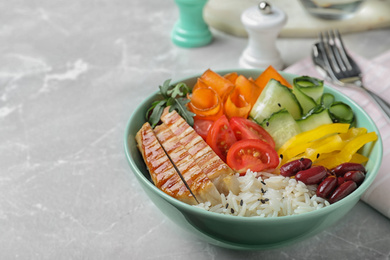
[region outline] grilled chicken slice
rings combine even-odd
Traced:
[[[238,194],[239,190],[239,184],[237,178],[234,174],[234,171],[225,163],[220,158],[203,139],[200,135],[198,135],[192,127],[174,110],[169,113],[169,108],[165,108],[160,120],[168,126],[188,152],[188,153],[192,155],[196,162],[203,171],[214,184],[220,193],[224,193],[226,196],[231,190],[234,194]]]
[[[164,149],[183,177],[192,192],[199,202],[203,202],[210,201],[213,205],[217,204],[221,202],[221,197],[217,189],[207,176],[198,165],[194,159],[187,151],[184,146],[180,143],[179,139],[170,129],[167,125],[163,124],[156,126],[154,130],[159,141],[162,145]]]
[[[167,194],[179,200],[191,205],[197,204],[197,202],[180,177],[170,160],[162,147],[149,123],[145,123],[137,133],[136,136],[137,145],[142,155],[146,165],[149,171],[153,182],[158,188]]]

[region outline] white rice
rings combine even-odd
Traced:
[[[248,217],[253,216],[271,217],[292,215],[296,215],[312,211],[330,205],[329,202],[322,198],[315,196],[317,185],[307,185],[292,178],[285,177],[268,173],[256,173],[249,170],[245,176],[238,177],[240,185],[240,192],[237,196],[230,192],[227,196],[221,193],[221,204],[213,205],[209,202],[199,204],[195,206],[210,211],[223,214]]]

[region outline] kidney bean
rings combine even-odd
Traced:
[[[312,162],[310,159],[306,158],[301,158],[287,163],[281,166],[280,169],[280,173],[282,176],[289,177],[294,175],[298,172],[302,170],[305,170],[310,168],[312,164]]]
[[[364,173],[367,172],[362,164],[354,163],[343,163],[339,165],[332,169],[332,172],[337,176],[342,176],[346,173],[350,171],[360,171]]]
[[[347,171],[349,172],[345,173],[343,177],[345,181],[351,180],[357,183],[357,185],[360,185],[363,181],[365,177],[365,174],[363,172],[359,171]]]
[[[332,176],[337,177],[335,175],[331,170],[327,169],[327,177]]]
[[[351,193],[357,188],[357,184],[354,181],[350,180],[345,182],[338,187],[336,189],[332,194],[328,201],[332,204],[344,198]]]
[[[344,177],[337,177],[337,186],[340,186],[343,182],[344,184],[345,180]]]
[[[334,176],[328,176],[319,184],[316,191],[316,195],[319,197],[326,198],[332,193],[337,186],[337,178]]]
[[[308,169],[299,171],[295,176],[296,180],[305,183],[306,185],[317,184],[323,180],[326,176],[327,174],[327,170],[325,167],[321,166],[314,166]]]

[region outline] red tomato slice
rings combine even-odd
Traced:
[[[211,127],[214,122],[215,121],[210,120],[196,119],[194,119],[194,123],[193,127],[196,132],[206,141],[207,135]]]
[[[212,126],[207,136],[206,141],[209,145],[214,151],[222,160],[226,162],[226,156],[231,145],[237,141],[235,136],[229,124],[229,122],[226,116],[223,115],[215,121]]]
[[[274,169],[279,165],[279,157],[277,153],[274,148],[270,146],[267,142],[257,139],[244,139],[239,141],[238,141],[231,146],[227,154],[227,164],[241,175],[245,175],[246,171],[249,169],[256,172],[264,171]]]
[[[266,142],[271,145],[272,148],[275,148],[275,143],[271,135],[264,129],[261,126],[254,122],[245,118],[237,117],[232,117],[229,122],[232,129],[237,139],[237,140],[250,139],[257,139],[262,140]]]

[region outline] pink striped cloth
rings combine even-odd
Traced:
[[[325,84],[334,86],[338,90],[346,94],[363,108],[372,118],[376,124],[380,132],[383,142],[383,149],[384,151],[382,164],[376,178],[368,190],[362,195],[362,200],[389,218],[390,218],[390,130],[390,120],[387,120],[386,117],[371,99],[368,95],[361,91],[349,88],[343,88],[335,86],[328,82]],[[351,54],[362,69],[363,75],[364,85],[371,90],[379,95],[390,103],[390,50],[369,61],[368,60],[355,54]],[[285,69],[285,71],[291,73],[299,75],[306,75],[319,78],[323,78],[316,70],[310,57],[308,57]]]

